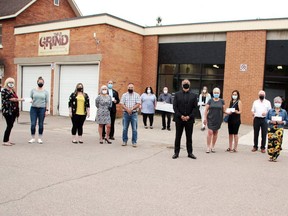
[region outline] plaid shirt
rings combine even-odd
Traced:
[[[122,95],[120,103],[124,105],[129,109],[132,109],[136,104],[140,104],[141,101],[140,96],[138,93],[134,92],[131,94],[128,92],[127,92]],[[124,108],[123,111],[125,111]],[[138,110],[137,108],[136,112]]]

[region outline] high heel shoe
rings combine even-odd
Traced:
[[[99,140],[99,143],[102,144],[103,144],[103,140]]]
[[[107,141],[108,144],[112,144],[111,140],[110,142],[107,138],[104,139],[106,144]]]

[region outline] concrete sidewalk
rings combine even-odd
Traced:
[[[201,131],[199,122],[195,123],[193,138],[194,154],[198,157],[196,161],[188,158],[185,148],[185,136],[182,137],[182,150],[177,160],[172,160],[175,131],[172,123],[172,131],[161,131],[161,118],[156,115],[154,129],[144,129],[142,122],[142,116],[139,116],[139,139],[137,148],[131,148],[131,140],[128,146],[123,148],[121,138],[122,129],[121,120],[117,118],[115,140],[112,145],[104,144],[100,146],[96,123],[86,121],[84,127],[84,144],[72,144],[70,132],[71,128],[71,121],[68,117],[50,116],[45,119],[44,144],[27,144],[30,137],[30,128],[29,113],[23,112],[13,129],[11,139],[17,143],[12,147],[0,147],[0,216],[75,216],[112,216],[153,215],[157,216],[198,215],[287,215],[288,207],[288,174],[287,170],[288,160],[287,150],[282,152],[277,163],[268,162],[268,155],[257,152],[252,154],[253,131],[251,126],[241,124],[240,131],[240,144],[238,153],[229,153],[224,151],[228,146],[227,124],[223,124],[219,136],[215,154],[206,154],[206,131]],[[2,135],[6,126],[5,119],[1,117],[0,126]],[[285,130],[284,141],[286,150],[288,139],[288,131]],[[129,138],[131,138],[131,129],[129,129]]]

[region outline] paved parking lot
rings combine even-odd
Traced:
[[[206,131],[201,132],[199,122],[195,123],[193,138],[194,153],[197,157],[197,161],[189,159],[185,150],[185,137],[182,138],[182,148],[179,159],[172,160],[175,130],[173,124],[172,131],[161,131],[161,118],[156,115],[154,129],[144,129],[142,122],[142,116],[139,116],[139,139],[137,148],[132,148],[131,144],[125,147],[121,146],[121,119],[116,120],[116,139],[112,145],[105,144],[101,145],[98,140],[97,126],[95,122],[86,122],[84,126],[84,145],[72,144],[70,135],[71,123],[68,117],[48,116],[45,121],[44,144],[27,144],[30,137],[29,113],[23,112],[13,129],[11,139],[17,143],[12,147],[0,146],[0,216],[11,216],[117,216],[137,216],[217,215],[287,215],[288,209],[288,174],[287,170],[288,160],[287,148],[288,134],[286,129],[284,137],[285,149],[281,154],[278,163],[268,162],[268,156],[259,152],[251,153],[253,136],[252,127],[248,125],[240,125],[240,144],[238,153],[224,152],[228,145],[227,125],[223,124],[220,133],[215,154],[205,154]],[[5,119],[0,119],[1,135],[6,126]],[[128,134],[131,138],[131,129]]]

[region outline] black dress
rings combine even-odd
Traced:
[[[228,130],[229,134],[238,134],[239,129],[241,122],[241,115],[234,112],[229,116],[228,125]],[[232,107],[232,105],[235,110],[239,111],[238,101],[237,103],[233,106],[233,103],[233,101],[231,101],[229,107],[232,108]]]

